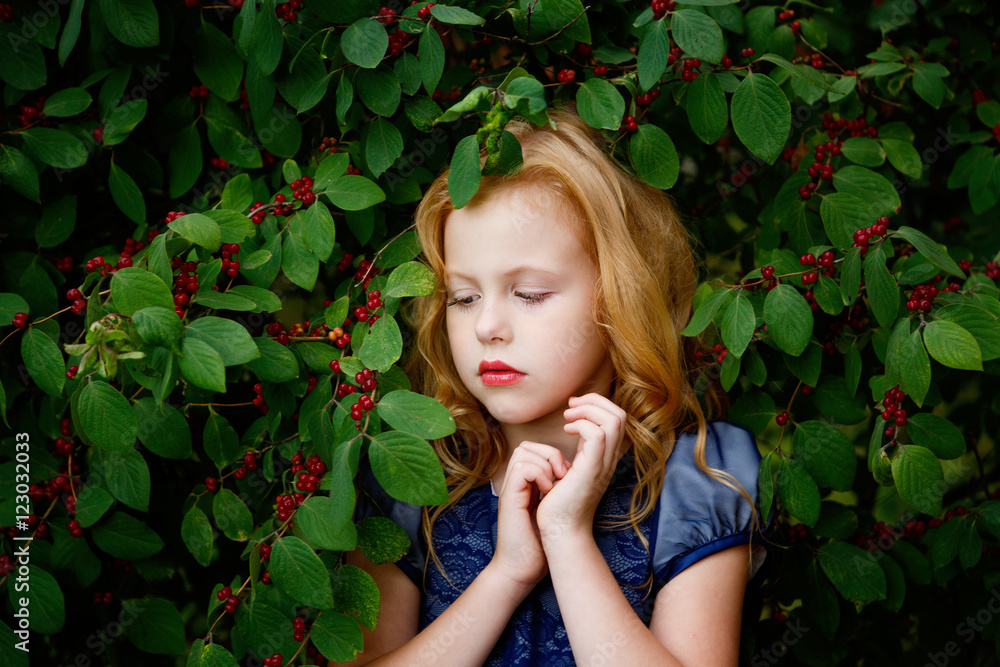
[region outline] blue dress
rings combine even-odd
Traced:
[[[622,592],[644,624],[649,625],[656,593],[674,576],[701,559],[732,546],[748,544],[753,533],[754,552],[750,575],[758,583],[765,573],[761,568],[766,552],[760,532],[753,532],[751,508],[744,497],[699,470],[694,459],[696,433],[681,433],[665,468],[663,488],[653,512],[638,526],[650,545],[651,558],[630,526],[613,532],[595,526],[595,540],[620,585]],[[396,563],[422,592],[419,630],[423,630],[459,596],[492,559],[497,539],[498,498],[489,483],[469,491],[460,502],[438,518],[434,528],[435,551],[450,575],[451,586],[431,560],[426,569],[426,587],[423,582],[424,564],[428,554],[420,529],[421,507],[393,499],[377,483],[366,459],[359,465],[359,486],[356,520],[373,515],[390,517],[406,530],[412,543],[409,553]],[[546,575],[515,611],[484,665],[492,666],[567,666],[575,663],[550,576]],[[731,472],[744,486],[760,511],[757,499],[758,470],[761,457],[753,435],[747,429],[725,421],[709,422],[705,461],[711,467]],[[627,515],[636,478],[633,453],[629,450],[620,460],[609,487],[596,510],[597,514]],[[643,586],[651,571],[655,584],[647,597]]]

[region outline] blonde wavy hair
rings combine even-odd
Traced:
[[[515,117],[505,127],[520,143],[524,163],[512,175],[485,175],[471,206],[516,187],[546,188],[575,213],[578,237],[599,271],[593,316],[616,371],[611,400],[629,415],[624,436],[632,448],[637,479],[628,514],[607,529],[633,528],[647,552],[651,550],[638,525],[653,512],[662,486],[664,469],[679,433],[697,428],[696,459],[699,468],[755,504],[743,485],[729,473],[706,465],[707,421],[721,417],[728,409],[728,398],[717,382],[693,364],[695,350],[706,348],[700,337],[687,338],[680,335],[690,318],[701,265],[696,259],[696,242],[682,222],[669,195],[630,175],[607,154],[602,133],[586,125],[571,104],[549,111],[555,130]],[[409,301],[401,314],[415,332],[405,369],[415,390],[435,398],[450,410],[456,422],[456,433],[431,443],[443,465],[450,496],[447,504],[422,508],[421,530],[437,567],[451,584],[435,551],[431,534],[435,520],[469,491],[488,482],[498,471],[507,445],[497,422],[465,387],[453,362],[445,324],[446,295],[443,246],[445,222],[453,209],[447,187],[447,168],[429,186],[414,215],[424,260],[436,276],[434,294]],[[642,588],[652,589],[653,575],[651,571]],[[753,508],[754,526],[758,526],[757,508]]]

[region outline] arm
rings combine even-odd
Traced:
[[[742,604],[747,572],[745,546],[732,547],[702,559],[676,576],[657,594],[650,628],[645,626],[626,599],[592,535],[565,535],[545,545],[552,580],[575,660],[579,664],[651,664],[668,666],[699,665],[737,665]]]
[[[349,663],[329,663],[329,667],[341,664],[356,665],[436,665],[444,664],[481,666],[486,660],[517,607],[530,591],[513,585],[488,565],[443,613],[421,632],[417,632],[421,592],[405,574],[392,564],[374,565],[356,549],[346,555],[346,562],[359,566],[373,576],[381,594],[379,620],[374,633],[363,628],[365,650]]]

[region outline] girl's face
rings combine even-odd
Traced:
[[[524,424],[548,417],[560,431],[568,398],[593,391],[609,395],[614,370],[593,319],[592,308],[598,272],[572,230],[567,207],[534,186],[496,195],[481,204],[451,211],[445,224],[444,247],[447,294],[446,325],[454,361],[463,383],[498,421],[505,424]],[[501,361],[518,372],[481,372],[481,362]]]

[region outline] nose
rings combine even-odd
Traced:
[[[481,299],[481,307],[478,313],[476,323],[476,335],[481,342],[486,343],[498,340],[510,341],[512,332],[509,319],[504,305],[501,299],[488,297],[484,295]]]

